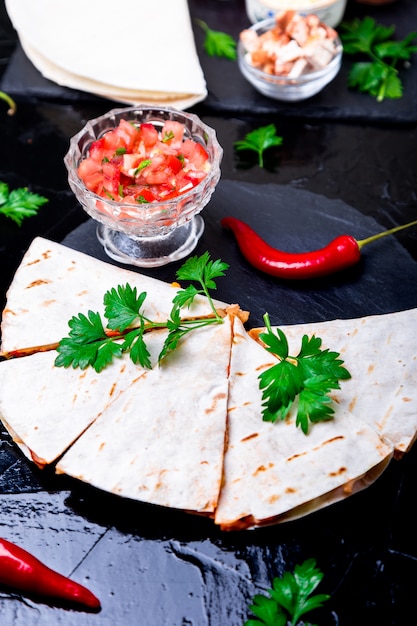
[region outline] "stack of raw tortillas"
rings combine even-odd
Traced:
[[[295,424],[295,417],[275,423],[263,422],[259,373],[277,362],[258,340],[258,331],[246,331],[238,308],[215,302],[226,310],[224,322],[191,332],[159,368],[156,361],[167,331],[163,329],[145,334],[154,367],[148,370],[134,364],[126,354],[101,371],[55,367],[56,342],[68,334],[68,319],[80,313],[103,312],[103,295],[107,290],[127,283],[147,294],[144,313],[153,320],[167,320],[177,287],[101,261],[42,238],[35,239],[25,255],[9,288],[2,320],[2,354],[7,358],[0,362],[0,418],[23,453],[40,467],[52,464],[60,472],[122,497],[210,516],[224,530],[250,528],[293,519],[340,500],[371,484],[393,458],[408,451],[417,433],[417,339],[414,331],[417,321],[417,309],[359,319],[333,321],[282,328],[290,341],[291,353],[298,352],[303,334],[321,336],[324,347],[339,352],[353,377],[334,392],[335,419],[314,424],[307,436]],[[209,313],[209,304],[202,296],[184,316],[198,317]]]
[[[44,77],[61,85],[129,104],[144,104],[167,105],[180,109],[185,109],[204,99],[207,94],[205,81],[196,50],[187,0],[124,0],[116,6],[109,0],[35,0],[5,0],[6,9],[24,50],[29,59]]]

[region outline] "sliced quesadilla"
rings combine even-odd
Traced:
[[[231,341],[231,321],[227,317],[223,324],[217,324],[192,332],[183,342],[179,349],[170,355],[162,365],[151,370],[124,390],[117,399],[100,414],[94,423],[67,451],[57,465],[57,471],[79,479],[99,488],[117,495],[164,506],[210,514],[214,512],[220,491],[225,440],[228,390],[228,375]],[[165,338],[165,331],[150,332],[152,342],[160,343]]]
[[[408,403],[414,398],[417,385],[416,347],[409,346],[398,353],[400,339],[394,340],[397,319],[402,337],[417,315],[415,311],[370,321],[361,345],[361,320],[282,328],[290,340],[290,348],[299,349],[303,333],[319,335],[327,347],[340,349],[347,368],[353,372],[352,380],[343,382],[342,389],[332,393],[336,408],[333,420],[314,424],[307,436],[296,426],[294,413],[284,421],[266,422],[262,420],[262,395],[258,379],[260,373],[275,363],[274,357],[247,333],[240,321],[236,318],[232,352],[229,391],[228,420],[228,442],[225,455],[223,486],[214,521],[226,530],[254,527],[296,518],[346,497],[367,486],[379,476],[393,456],[395,446],[408,447],[417,429],[417,414]],[[392,336],[382,341],[383,329],[393,328]],[[379,369],[388,371],[382,378],[383,386],[378,384]],[[344,341],[344,336],[355,337],[357,332],[358,341]],[[358,360],[364,361],[358,370]],[[397,435],[393,436],[395,423]]]
[[[299,345],[302,334],[315,335],[322,338],[330,349],[336,349],[341,355],[347,368],[354,376],[354,384],[343,385],[342,390],[334,393],[335,400],[339,411],[350,411],[375,431],[386,444],[393,448],[397,457],[408,451],[414,442],[417,434],[417,339],[415,331],[417,327],[417,308],[388,314],[369,316],[358,319],[340,320],[281,327],[294,349]],[[257,337],[261,331],[257,329],[249,332],[252,336]]]
[[[128,358],[116,359],[106,370],[106,375],[99,374],[91,367],[84,370],[69,368],[61,368],[53,365],[58,352],[51,350],[0,362],[0,418],[9,432],[26,456],[42,467],[55,461],[67,448],[122,391],[139,379],[145,372]]]
[[[48,347],[58,342],[68,334],[68,322],[72,316],[81,313],[87,314],[88,309],[102,314],[104,309],[103,296],[109,290],[128,283],[140,292],[148,293],[143,308],[145,315],[154,321],[166,321],[172,308],[172,301],[177,291],[178,287],[124,268],[120,268],[46,239],[39,237],[34,239],[23,258],[15,274],[7,293],[7,298],[1,324],[2,335],[1,352],[4,356],[12,356],[18,351],[20,355],[26,349]],[[183,317],[197,317],[210,314],[211,310],[205,297],[197,297],[190,308],[183,309],[182,313]],[[219,307],[227,306],[215,301]]]
[[[384,470],[392,458],[408,451],[416,438],[417,340],[415,336],[417,309],[353,320],[340,320],[293,326],[280,326],[289,340],[290,354],[298,353],[303,335],[321,337],[324,349],[338,351],[352,377],[332,392],[334,419],[313,424],[307,436],[295,425],[295,406],[284,421],[268,422],[262,419],[262,395],[258,375],[278,361],[262,345],[261,328],[246,332],[243,323],[246,319],[238,307],[215,302],[224,309],[224,322],[191,331],[158,367],[157,360],[168,330],[156,329],[144,335],[153,366],[150,370],[134,364],[126,353],[101,371],[55,367],[54,343],[67,335],[70,316],[91,310],[102,313],[104,292],[126,282],[147,294],[146,313],[149,318],[165,322],[171,310],[176,287],[97,260],[39,237],[31,244],[9,288],[2,324],[3,353],[10,358],[0,362],[0,418],[21,450],[40,467],[54,463],[56,470],[119,496],[208,515],[224,530],[251,528],[295,519],[342,499],[371,484]],[[212,313],[206,298],[202,298],[183,316],[198,317]]]
[[[6,0],[6,9],[27,56],[44,77],[61,85],[131,104],[151,103],[186,108],[204,99],[208,92],[196,50],[187,0],[125,0],[119,8],[118,13],[123,35],[118,47],[118,54],[107,50],[100,42],[104,42],[115,29],[113,4],[107,0],[73,0],[69,3],[65,0]]]

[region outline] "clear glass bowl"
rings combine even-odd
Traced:
[[[71,138],[69,149],[64,159],[68,174],[69,185],[81,205],[88,215],[98,222],[97,235],[108,256],[119,262],[144,267],[160,266],[181,259],[193,251],[204,229],[204,221],[199,214],[209,201],[220,178],[220,167],[223,151],[217,140],[215,131],[204,123],[195,115],[173,109],[147,106],[136,106],[113,109],[106,114],[87,122],[83,129]],[[209,156],[210,170],[204,179],[192,189],[172,199],[161,202],[151,202],[143,204],[128,204],[100,197],[88,189],[78,175],[77,170],[82,159],[88,156],[91,143],[102,137],[104,133],[117,127],[122,118],[133,123],[152,123],[157,129],[161,129],[167,118],[184,124],[184,139],[191,139],[203,145]]]
[[[319,92],[336,77],[341,67],[343,48],[340,38],[336,38],[336,52],[330,63],[320,70],[315,70],[301,75],[295,78],[291,78],[287,76],[271,75],[255,67],[248,61],[247,52],[241,40],[238,44],[238,65],[244,77],[262,94],[270,98],[282,101],[300,101],[311,97]],[[276,18],[272,17],[253,24],[249,29],[254,31],[259,35],[273,28]]]
[[[281,11],[294,10],[304,14],[313,13],[318,16],[321,21],[332,27],[336,27],[342,20],[346,9],[347,0],[245,0],[246,6],[246,11],[249,19],[253,23],[266,19]]]

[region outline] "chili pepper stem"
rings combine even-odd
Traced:
[[[361,240],[357,240],[357,244],[360,250],[363,246],[373,242],[385,236],[393,234],[397,232],[415,225],[417,225],[417,220],[413,221],[403,225],[398,226],[369,237]]]

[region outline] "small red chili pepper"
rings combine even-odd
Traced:
[[[51,569],[31,554],[22,548],[0,537],[0,583],[25,594],[45,597],[84,606],[89,609],[96,610],[100,609],[100,601],[94,594],[85,587]]]
[[[261,271],[276,277],[295,280],[322,277],[339,271],[354,265],[360,260],[362,247],[380,238],[399,231],[417,224],[417,220],[382,232],[362,240],[357,240],[349,235],[342,235],[334,239],[323,248],[313,251],[301,253],[291,253],[282,251],[271,246],[264,240],[246,223],[234,217],[226,217],[221,220],[222,226],[231,230],[235,237],[241,252],[248,262]]]

